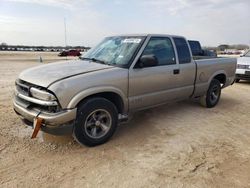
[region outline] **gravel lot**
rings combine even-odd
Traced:
[[[192,101],[180,102],[137,113],[130,122],[120,126],[114,136],[107,144],[92,148],[79,146],[71,137],[55,137],[44,135],[40,132],[37,139],[30,140],[32,129],[23,124],[12,109],[12,96],[15,79],[20,72],[26,68],[39,65],[38,60],[41,55],[45,63],[64,58],[57,58],[56,53],[0,52],[0,176],[0,187],[124,187],[250,187],[250,120],[249,116],[250,100],[250,83],[244,82],[234,85],[223,90],[220,103],[214,109],[207,109]]]

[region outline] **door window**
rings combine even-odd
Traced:
[[[174,37],[174,42],[176,46],[179,62],[179,64],[181,64],[190,63],[191,61],[191,57],[190,53],[186,40],[184,38]]]
[[[175,55],[172,43],[170,39],[165,37],[152,37],[149,41],[142,54],[143,55],[153,55],[157,58],[158,62],[158,66],[165,65],[169,65],[176,64]]]

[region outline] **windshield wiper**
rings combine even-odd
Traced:
[[[80,57],[81,60],[91,60],[91,61],[103,64],[108,64],[106,62],[95,58],[92,58]]]

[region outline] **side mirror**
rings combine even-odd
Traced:
[[[157,66],[158,65],[158,61],[156,57],[153,55],[144,55],[140,57],[138,67],[141,68],[146,67],[150,67]]]

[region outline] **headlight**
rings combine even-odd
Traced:
[[[56,99],[56,97],[52,94],[48,92],[42,90],[36,89],[38,88],[31,87],[30,89],[30,93],[32,96],[33,97],[41,100],[50,101],[55,101]]]
[[[237,64],[237,68],[240,69],[249,69],[250,67],[249,65],[247,65]]]

